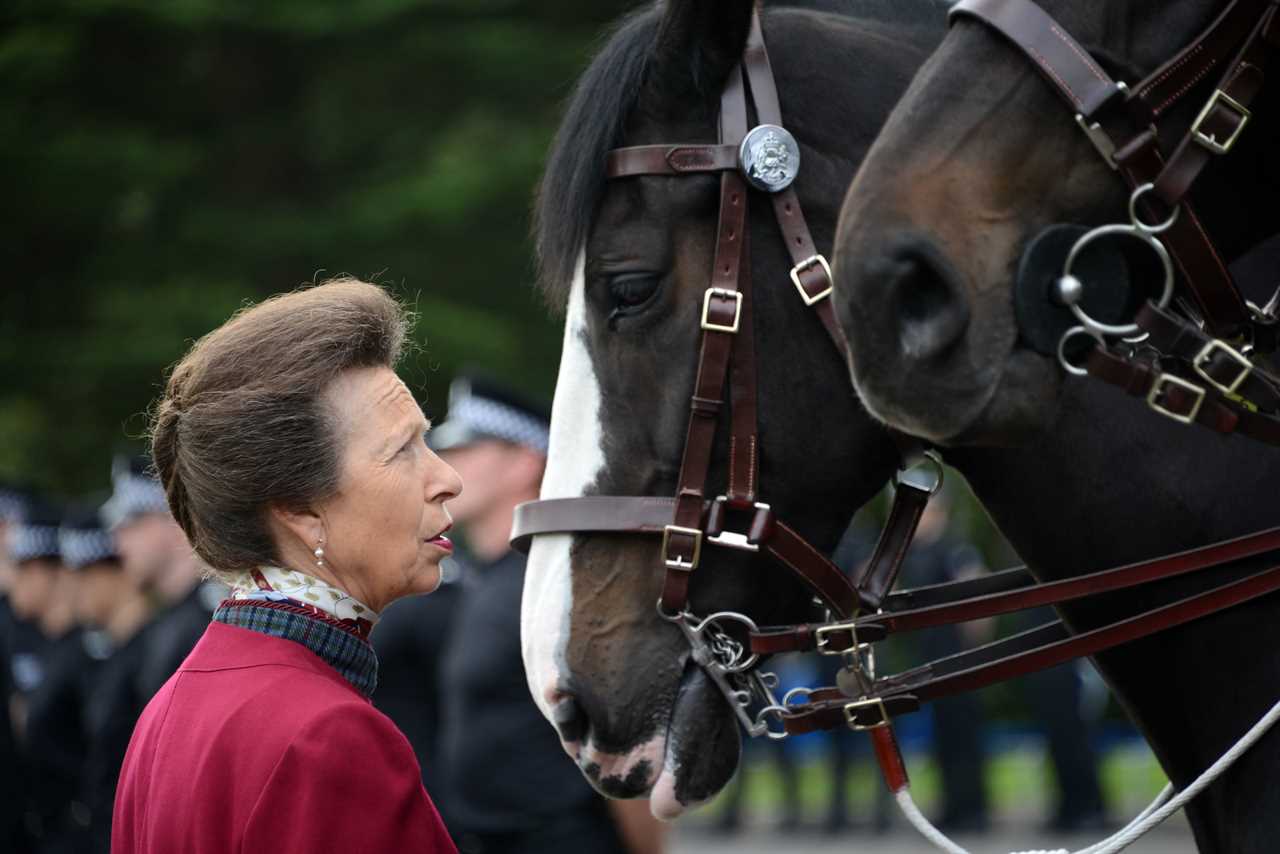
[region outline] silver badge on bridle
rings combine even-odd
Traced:
[[[757,126],[748,132],[741,144],[739,151],[740,168],[747,181],[755,188],[773,193],[786,189],[797,177],[800,160],[800,150],[794,137],[782,127],[767,124]]]

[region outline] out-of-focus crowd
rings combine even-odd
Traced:
[[[93,852],[109,850],[111,814],[117,776],[136,720],[146,702],[180,664],[204,630],[225,588],[201,580],[201,569],[178,526],[169,515],[162,489],[146,472],[144,459],[118,459],[114,465],[110,498],[65,506],[13,485],[0,486],[0,656],[0,685],[5,701],[0,723],[0,824],[0,851]]]

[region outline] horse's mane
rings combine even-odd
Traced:
[[[552,307],[564,307],[578,255],[584,245],[605,185],[604,163],[608,150],[617,146],[647,78],[661,18],[662,7],[655,2],[621,19],[578,81],[550,149],[546,167],[535,202],[533,232],[538,260],[540,286]],[[944,5],[936,0],[910,4],[895,0],[810,0],[806,2],[770,3],[770,9],[782,6],[836,14],[904,26],[920,25],[923,12]],[[699,81],[698,56],[690,55],[691,79]]]

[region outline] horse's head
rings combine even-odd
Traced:
[[[1091,225],[1126,221],[1127,187],[1097,152],[1060,95],[1024,54],[994,29],[970,17],[960,16],[892,113],[849,190],[837,235],[837,312],[851,345],[855,383],[869,409],[895,427],[939,442],[988,444],[1018,441],[1052,421],[1059,393],[1061,372],[1052,355],[1032,350],[1020,339],[1012,284],[1027,246],[1048,226],[1059,223]],[[1206,25],[1219,3],[1203,0],[1168,2],[1073,3],[1047,0],[1041,4],[1112,78],[1134,84],[1170,57]],[[1210,180],[1201,211],[1219,245],[1239,245],[1247,231],[1220,222],[1225,186]],[[1195,99],[1169,113],[1169,131],[1183,133],[1204,100]],[[1263,144],[1263,134],[1248,145]]]
[[[543,498],[591,495],[673,495],[682,459],[701,334],[700,312],[712,269],[720,184],[715,174],[605,179],[606,153],[615,146],[653,143],[714,142],[720,91],[743,52],[753,3],[674,2],[639,13],[621,26],[581,78],[550,155],[537,206],[537,234],[545,290],[567,313]],[[654,814],[669,818],[720,790],[736,767],[740,741],[734,716],[706,675],[690,661],[688,642],[655,608],[664,576],[657,538],[634,535],[562,535],[537,536],[529,556],[522,619],[523,652],[531,691],[584,773],[601,792],[618,798],[651,794]],[[754,297],[754,335],[759,388],[759,497],[821,549],[833,547],[853,511],[879,488],[897,460],[885,433],[861,411],[838,353],[789,280],[791,264],[767,195],[751,194],[748,226]],[[785,120],[801,144],[802,165],[795,185],[816,244],[828,247],[846,181],[923,52],[925,39],[902,25],[856,20],[813,11],[779,9],[763,17]],[[690,609],[698,613],[729,609],[748,614],[760,624],[801,620],[812,614],[811,594],[765,558],[727,549],[706,548],[691,583]],[[721,429],[713,452],[707,489],[723,491],[729,467],[729,441]]]

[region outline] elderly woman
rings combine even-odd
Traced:
[[[423,438],[429,426],[413,396],[394,371],[408,325],[400,306],[377,286],[347,279],[284,295],[245,310],[199,341],[174,369],[153,419],[153,458],[174,516],[203,561],[232,588],[196,648],[147,706],[136,727],[123,765],[114,812],[112,852],[451,852],[455,850],[421,782],[419,768],[406,738],[370,702],[378,665],[367,636],[383,607],[397,598],[434,591],[440,580],[440,562],[451,550],[446,502],[462,490],[457,474],[429,450]]]

